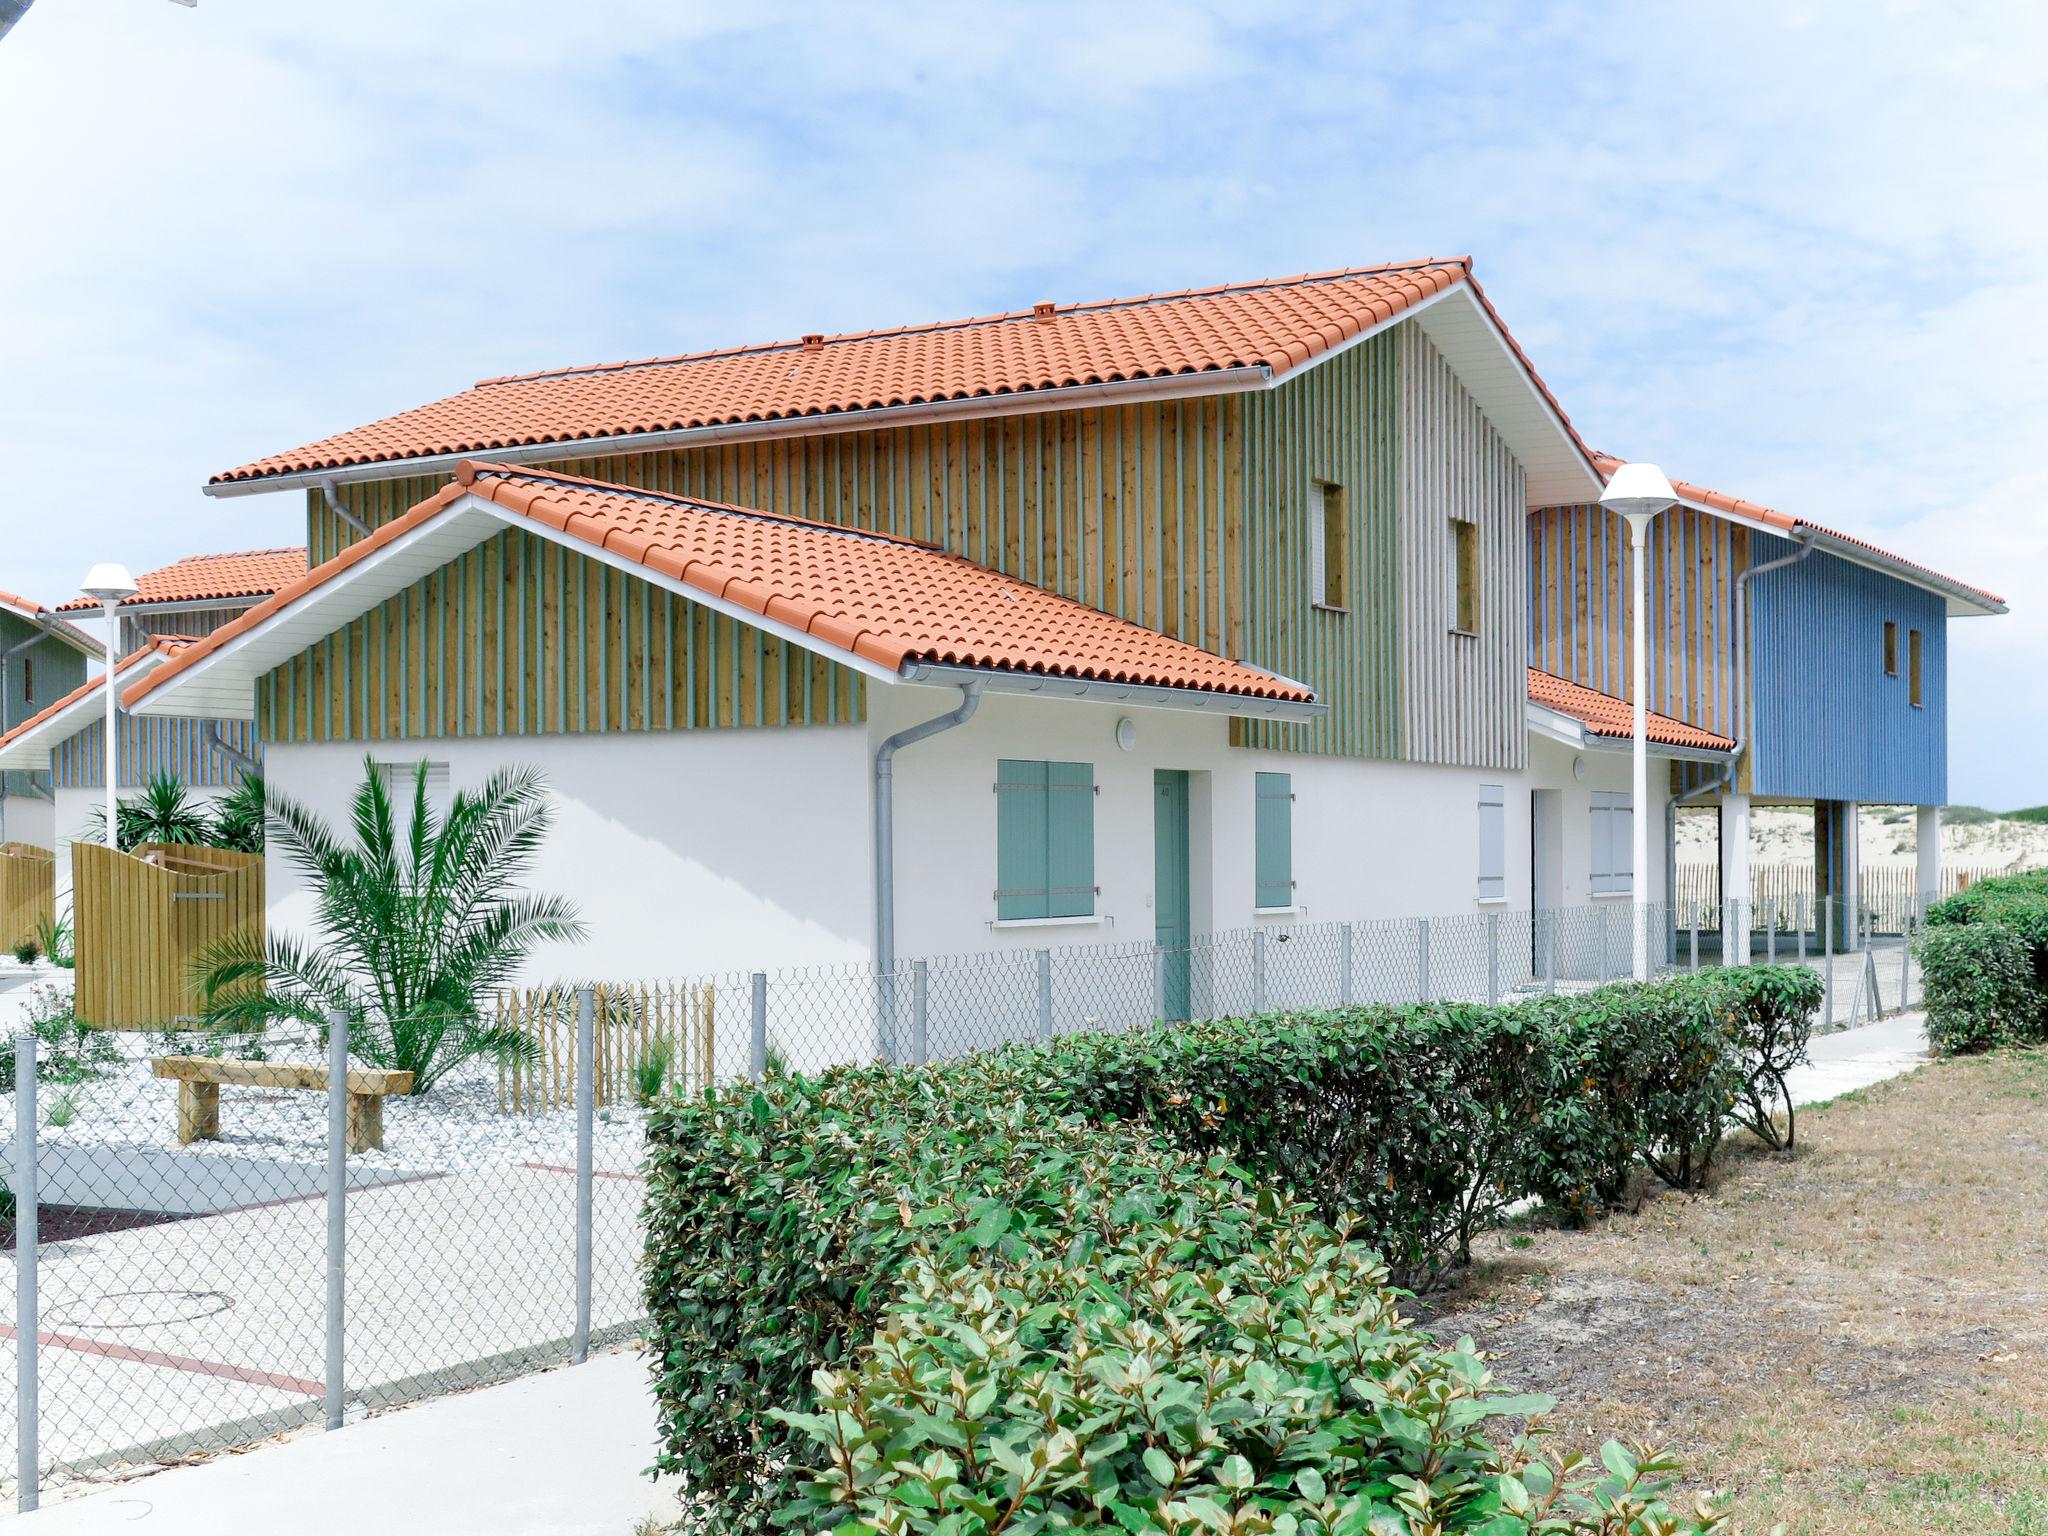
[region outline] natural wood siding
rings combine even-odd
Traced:
[[[536,535],[509,531],[492,538],[265,675],[257,689],[258,727],[264,740],[290,742],[659,730],[840,722],[865,718],[861,675]]]
[[[1685,507],[1674,507],[1651,521],[1646,575],[1650,676],[1648,707],[1726,736],[1738,733],[1733,644],[1733,582],[1749,561],[1750,531]],[[1597,504],[1540,509],[1529,517],[1531,634],[1529,657],[1533,666],[1624,699],[1632,695],[1633,649],[1627,602],[1630,557],[1626,524]]]
[[[1521,465],[1425,333],[1411,325],[1398,328],[1400,385],[1398,517],[1402,558],[1400,661],[1403,703],[1401,734],[1405,757],[1415,761],[1513,769],[1526,762],[1527,561],[1525,476]],[[1477,538],[1478,632],[1459,634],[1456,520],[1474,524]]]

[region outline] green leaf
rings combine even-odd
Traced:
[[[1172,1487],[1176,1481],[1177,1475],[1172,1459],[1162,1450],[1157,1447],[1148,1447],[1142,1456],[1143,1464],[1153,1480],[1163,1487]]]

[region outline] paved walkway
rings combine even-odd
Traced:
[[[0,1522],[0,1527],[27,1536],[265,1536],[355,1536],[374,1529],[448,1536],[629,1536],[644,1517],[673,1514],[673,1494],[641,1475],[653,1456],[654,1411],[644,1361],[637,1352],[623,1351],[494,1387],[374,1416],[333,1433],[305,1432],[281,1444],[163,1472]]]
[[[1915,1010],[1861,1028],[1814,1036],[1809,1049],[1810,1062],[1787,1076],[1795,1105],[1818,1103],[1913,1070],[1929,1059],[1922,1012]]]

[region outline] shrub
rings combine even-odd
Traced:
[[[1998,925],[1931,926],[1916,945],[1923,971],[1929,1043],[1938,1054],[1959,1054],[2037,1037],[2042,1008],[2030,946],[2018,931]]]
[[[38,919],[36,940],[40,950],[54,964],[63,968],[75,968],[75,953],[73,948],[70,915],[66,913],[52,917],[46,916]]]
[[[39,944],[34,938],[24,938],[13,946],[12,953],[17,962],[26,965],[32,964],[39,958],[41,951]]]
[[[1795,1144],[1796,1118],[1786,1076],[1807,1059],[1815,1015],[1823,1000],[1823,980],[1811,967],[1764,965],[1735,969],[1721,973],[1734,992],[1744,1077],[1735,1118],[1767,1145],[1775,1149],[1789,1149]],[[1781,1103],[1786,1117],[1782,1136],[1774,1118]]]
[[[118,801],[116,813],[117,845],[126,852],[146,843],[173,845],[201,845],[208,841],[210,827],[204,808],[192,798],[190,790],[172,774],[160,772],[149,777],[138,794]],[[88,819],[88,840],[105,842],[106,808],[97,806]]]
[[[120,1053],[111,1036],[81,1024],[76,1019],[72,996],[55,986],[36,986],[24,1007],[22,1021],[38,1040],[37,1075],[39,1083],[73,1085],[101,1077],[120,1063]],[[0,1039],[0,1090],[12,1092],[15,1066],[14,1036],[10,1033]]]

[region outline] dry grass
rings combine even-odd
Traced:
[[[1942,1062],[1801,1116],[1799,1152],[1770,1156],[1744,1138],[1707,1196],[1662,1195],[1587,1232],[1500,1233],[1485,1240],[1467,1282],[1427,1308],[1442,1335],[1472,1334],[1510,1386],[1553,1393],[1563,1441],[1589,1445],[1611,1435],[1652,1441],[1683,1453],[1703,1486],[1724,1489],[1745,1532],[1823,1533],[2048,1536],[2048,1051]]]

